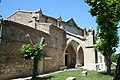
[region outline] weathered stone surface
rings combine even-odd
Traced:
[[[69,77],[65,80],[76,80],[76,77]]]
[[[49,36],[49,34],[41,32],[32,28],[30,28],[26,26],[15,23],[14,22],[6,21],[6,26],[5,24],[3,28],[2,43],[0,49],[0,79],[5,79],[14,77],[27,76],[31,75],[32,73],[32,60],[25,60],[21,59],[20,48],[23,45],[21,44],[25,44],[29,43],[29,42],[25,36],[26,34],[30,34],[31,38],[34,43],[37,43],[38,41],[38,37],[44,37],[45,39],[45,43],[47,43],[47,45],[44,50],[43,53],[45,53],[53,59],[50,60],[44,60],[44,72],[54,71],[59,69],[59,66],[61,66],[63,62],[62,53],[64,47],[63,44],[56,44],[59,43],[65,43],[63,42],[64,36],[63,31],[60,32],[53,28],[49,28],[55,32],[56,33],[50,32],[50,34],[56,34],[59,36],[53,35],[54,36]],[[50,43],[51,39],[56,39],[57,42],[54,44],[57,46],[53,47],[53,43]],[[61,37],[61,39],[57,39],[60,37]],[[39,69],[40,71],[40,68]]]
[[[82,71],[81,74],[83,76],[85,76],[89,73],[86,71]]]

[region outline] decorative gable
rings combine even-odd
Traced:
[[[69,25],[76,26],[77,28],[77,24],[75,22],[73,18],[70,18],[70,19],[66,21]]]

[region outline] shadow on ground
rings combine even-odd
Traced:
[[[55,77],[53,76],[46,76],[44,77],[37,77],[37,80],[50,80]],[[26,79],[29,80],[33,80],[31,79]]]
[[[99,74],[112,76],[113,78],[114,74],[113,72],[109,74],[106,72],[98,72]]]

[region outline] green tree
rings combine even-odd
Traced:
[[[95,46],[95,49],[100,52],[104,55],[106,59],[107,73],[110,74],[111,70],[111,55],[116,52],[116,47],[117,49],[119,41],[118,32],[118,27],[117,27],[120,20],[120,0],[85,0],[86,3],[90,6],[91,6],[90,10],[88,11],[92,14],[91,15],[96,17],[96,23],[98,24],[97,29],[97,37],[99,37],[98,42]]]
[[[111,57],[111,61],[117,63],[118,55],[119,54],[112,54]]]
[[[44,40],[42,37],[40,44],[34,44],[36,45],[32,44],[31,39],[30,40],[31,44],[26,44],[22,45],[22,46],[20,50],[21,50],[22,58],[24,58],[26,60],[33,59],[34,63],[33,61],[33,73],[32,80],[37,80],[37,76],[36,78],[37,74],[38,66],[38,61],[42,59],[43,57],[44,59],[44,55],[41,53],[41,49],[42,51],[45,46],[44,41]]]

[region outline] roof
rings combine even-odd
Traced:
[[[71,18],[66,21],[69,25],[72,25],[78,27],[73,18]]]
[[[42,14],[42,16],[52,19],[56,21],[61,20],[61,23],[67,24],[74,27],[77,27],[77,29],[79,29],[84,30],[82,28],[78,27],[76,23],[74,19],[72,18],[68,19],[67,21],[63,21],[61,16],[60,16],[56,18],[49,16],[48,16],[44,14],[43,14],[41,9],[39,9],[35,11],[30,11],[22,10],[18,10],[11,14],[7,19],[15,14],[19,12],[28,13],[32,15],[32,13],[38,13],[38,12]]]
[[[18,10],[14,12],[9,16],[8,15],[7,20],[9,18],[15,14],[19,12],[29,13],[32,14],[33,12],[34,11],[30,11],[22,10]]]

